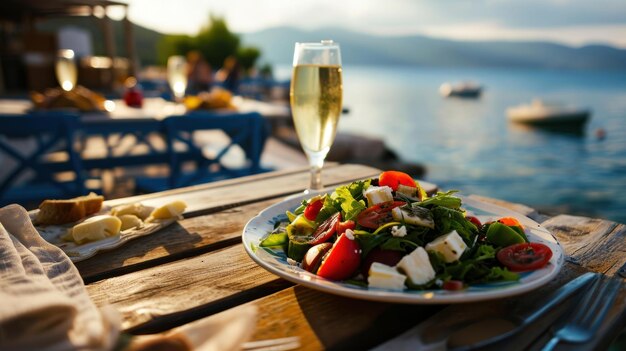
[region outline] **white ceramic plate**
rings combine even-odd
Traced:
[[[540,242],[550,247],[553,253],[551,260],[544,268],[534,271],[521,273],[521,279],[517,282],[505,282],[474,285],[460,291],[432,290],[414,290],[396,291],[381,289],[371,289],[346,283],[327,280],[288,263],[284,252],[280,249],[263,248],[258,246],[262,238],[273,229],[275,223],[280,220],[286,220],[285,211],[292,211],[300,205],[303,199],[308,199],[315,194],[290,196],[279,203],[269,207],[248,222],[243,232],[242,238],[245,249],[252,259],[263,268],[287,280],[314,289],[334,294],[361,299],[400,303],[423,304],[439,304],[462,303],[508,297],[530,291],[547,283],[558,273],[564,262],[564,256],[562,248],[550,232],[534,221],[516,212],[469,197],[462,197],[463,207],[484,222],[504,217],[515,217],[525,226],[527,236],[531,242]]]
[[[133,228],[122,231],[119,235],[92,242],[79,245],[73,242],[64,241],[61,237],[67,233],[76,223],[61,225],[35,226],[36,229],[45,240],[57,246],[63,250],[73,262],[78,262],[94,256],[100,251],[111,250],[121,246],[132,239],[143,236],[149,235],[175,222],[178,219],[174,218],[151,223],[146,223],[140,228]],[[101,211],[93,215],[109,214],[111,208],[105,206]],[[38,210],[29,212],[31,219],[34,219]]]

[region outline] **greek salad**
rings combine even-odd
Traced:
[[[456,191],[441,192],[429,197],[417,182],[408,174],[396,171],[385,171],[378,178],[355,182],[336,188],[334,192],[318,195],[303,201],[299,207],[286,213],[288,220],[276,223],[274,229],[261,240],[260,246],[284,251],[290,263],[324,278],[368,287],[395,290],[411,289],[415,290],[434,289],[461,290],[470,285],[492,282],[520,280],[519,272],[535,270],[545,266],[553,255],[551,249],[543,244],[529,241],[522,224],[512,216],[485,223],[464,211],[461,199],[454,195]]]

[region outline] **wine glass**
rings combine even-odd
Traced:
[[[65,50],[59,50],[57,56],[55,66],[55,71],[57,80],[64,91],[70,91],[76,86],[77,76],[77,69],[75,59],[75,55],[73,50],[63,49]]]
[[[176,101],[180,103],[184,97],[187,86],[187,67],[186,58],[183,56],[172,56],[168,58],[167,69],[167,76],[168,82],[173,93]]]
[[[311,171],[310,187],[306,191],[322,189],[321,172],[325,158],[335,138],[337,125],[342,109],[342,74],[340,50],[339,44],[329,40],[325,40],[318,43],[295,43],[293,66],[293,74],[290,89],[290,101],[295,128],[301,145],[308,159]]]

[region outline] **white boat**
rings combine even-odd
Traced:
[[[453,84],[449,83],[445,83],[440,86],[440,93],[445,97],[458,97],[475,98],[479,96],[482,91],[482,87],[476,83],[470,82],[462,82]]]
[[[525,104],[513,107],[507,109],[507,116],[510,121],[541,126],[566,127],[581,127],[588,121],[591,111],[587,109],[564,105],[556,103],[547,103],[538,99],[534,99],[531,104]]]

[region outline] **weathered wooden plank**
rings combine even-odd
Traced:
[[[234,185],[237,186],[247,183],[257,183],[263,180],[285,177],[289,177],[293,175],[308,175],[309,170],[308,167],[299,167],[291,169],[287,169],[248,176],[213,182],[202,184],[155,193],[139,195],[135,196],[107,201],[106,203],[112,206],[129,202],[146,201],[152,199],[157,199],[179,195],[201,192],[205,190],[220,188]],[[322,175],[326,175],[326,171],[335,168],[345,166],[335,163],[326,164]],[[305,182],[300,186],[303,190],[309,183]],[[324,181],[332,180],[332,178],[324,178]],[[361,166],[363,170],[368,167]]]
[[[596,272],[603,273],[612,276],[619,273],[620,268],[626,263],[626,226],[606,220],[567,215],[558,215],[541,224],[553,233],[562,245],[570,261]]]
[[[309,172],[299,172],[293,174],[281,175],[250,181],[243,179],[238,182],[227,181],[223,183],[218,182],[212,187],[198,189],[195,187],[185,188],[189,191],[169,192],[157,193],[141,202],[147,205],[156,206],[172,201],[181,200],[186,202],[188,206],[184,216],[188,217],[205,214],[257,201],[285,196],[302,191],[309,185]],[[358,165],[343,165],[327,169],[323,173],[324,184],[331,185],[339,184],[377,175],[381,172],[374,168]],[[134,202],[133,197],[121,202]]]
[[[111,304],[121,312],[123,319],[122,328],[127,329],[163,316],[196,309],[211,303],[218,303],[222,309],[241,304],[254,298],[254,290],[280,279],[256,265],[246,254],[242,245],[232,247],[191,258],[170,263],[90,284],[87,289],[94,302],[99,306]],[[174,327],[166,318],[160,318],[164,325]],[[177,314],[178,319],[182,321],[186,319]],[[157,324],[152,331],[159,329]]]
[[[252,302],[259,307],[259,319],[252,340],[257,340],[290,336],[300,336],[301,350],[351,350],[366,349],[397,335],[411,326],[429,317],[443,307],[432,305],[414,305],[383,303],[348,298],[325,293],[300,286],[296,286]]]

